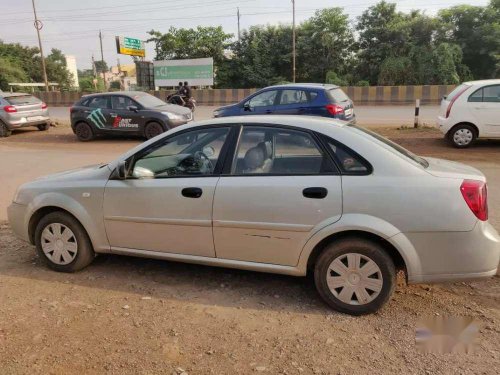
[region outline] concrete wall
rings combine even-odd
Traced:
[[[357,105],[410,105],[414,103],[416,99],[420,99],[422,104],[439,104],[442,97],[452,91],[455,85],[427,85],[423,86],[381,86],[359,87],[341,87],[354,102]],[[258,89],[207,89],[205,90],[193,90],[193,94],[199,105],[224,105],[238,102]],[[74,92],[40,92],[35,94],[50,106],[68,106],[72,104],[80,98],[82,94]],[[165,100],[170,91],[155,91],[150,93],[164,100]]]

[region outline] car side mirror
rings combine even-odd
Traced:
[[[245,111],[251,111],[251,108],[249,103],[247,103],[249,102],[245,103],[243,107]]]
[[[117,174],[119,179],[123,180],[127,178],[126,163],[126,161],[121,161],[118,163],[117,170]]]
[[[138,111],[138,107],[136,106],[128,106],[128,110],[132,111],[137,113]]]

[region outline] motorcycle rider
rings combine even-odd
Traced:
[[[192,94],[191,89],[187,81],[185,81],[182,90],[182,94],[188,101],[191,98]]]

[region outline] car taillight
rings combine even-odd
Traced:
[[[48,106],[47,105],[45,102],[42,102],[42,104],[41,108],[43,109],[47,109]]]
[[[446,118],[448,118],[450,114],[452,107],[454,103],[460,96],[462,94],[471,86],[467,86],[465,87],[455,95],[448,105],[446,113]]]
[[[329,104],[325,106],[325,107],[329,113],[329,114],[334,115],[336,115],[344,113],[344,109],[342,106],[335,104]]]
[[[474,214],[479,220],[484,221],[488,221],[488,214],[487,191],[487,184],[484,182],[476,180],[464,180],[461,185],[460,189],[463,197],[469,207]]]
[[[15,107],[11,105],[8,105],[3,107],[4,111],[8,113],[13,113],[17,112],[17,111],[16,107]]]

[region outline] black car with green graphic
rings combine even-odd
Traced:
[[[134,91],[114,92],[85,95],[70,108],[71,125],[74,133],[80,141],[89,141],[99,135],[108,134],[137,135],[149,139],[179,125],[185,124],[193,119],[191,110],[177,105],[169,104],[154,96],[144,92]]]

